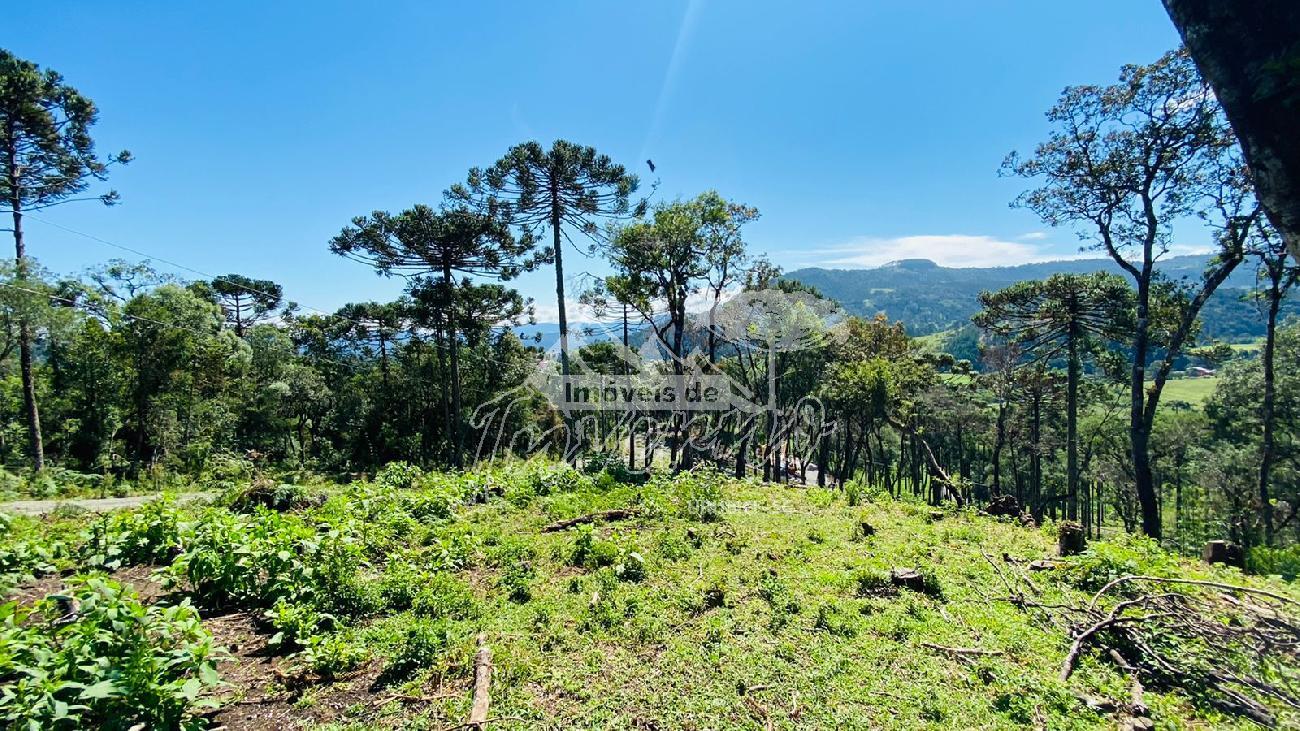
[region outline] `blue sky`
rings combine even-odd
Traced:
[[[759,208],[763,217],[748,231],[752,247],[785,267],[871,265],[921,255],[949,265],[1007,264],[1075,255],[1079,244],[1072,232],[1047,230],[1030,212],[1008,209],[1024,182],[996,176],[1000,161],[1010,149],[1028,150],[1048,130],[1043,114],[1066,84],[1111,82],[1124,62],[1150,62],[1178,41],[1158,0],[1097,0],[1086,4],[1032,0],[951,0],[788,3],[696,0],[646,3],[250,3],[26,3],[7,9],[1,46],[61,73],[102,108],[96,136],[103,151],[129,148],[137,161],[113,174],[122,205],[73,204],[41,215],[48,221],[213,274],[236,272],[282,282],[288,298],[327,311],[349,301],[391,298],[402,285],[328,253],[327,241],[355,214],[434,201],[471,166],[489,164],[515,142],[564,138],[595,146],[660,185],[658,199],[689,196],[710,188]],[[52,270],[70,274],[114,257],[141,258],[36,220],[28,225],[30,251]],[[521,278],[518,288],[538,299],[540,320],[554,310],[554,277],[549,270]],[[1196,230],[1180,232],[1179,244],[1194,248],[1208,237]],[[576,260],[572,270],[600,272],[599,262]],[[158,268],[191,279],[194,273],[157,262]],[[659,168],[653,177],[643,162],[648,156]]]

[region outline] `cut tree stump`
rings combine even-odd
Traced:
[[[894,568],[890,574],[890,581],[895,586],[922,593],[925,593],[925,581],[923,576],[918,570],[906,568]]]
[[[1219,563],[1244,569],[1245,565],[1243,549],[1238,545],[1226,540],[1214,540],[1206,543],[1202,555],[1203,561],[1210,564]]]
[[[473,699],[471,711],[465,727],[481,731],[485,728],[488,718],[490,699],[490,690],[492,671],[492,653],[486,642],[485,635],[481,634],[477,638],[478,646],[474,662],[474,680]]]
[[[634,517],[638,514],[636,510],[628,509],[614,509],[585,515],[570,519],[558,521],[542,528],[542,533],[556,532],[568,529],[575,526],[600,521],[607,522],[628,519]]]
[[[1004,494],[995,497],[991,500],[985,511],[989,516],[1004,516],[1017,517],[1021,514],[1022,509],[1019,503],[1014,496],[1008,494]]]
[[[1086,545],[1086,535],[1081,524],[1073,521],[1064,521],[1059,524],[1058,531],[1058,554],[1063,557],[1078,555],[1082,553]]]

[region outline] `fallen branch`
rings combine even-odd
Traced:
[[[989,650],[978,648],[949,647],[926,642],[922,642],[922,646],[934,650],[948,653],[956,655],[999,656],[1004,654],[1001,650]]]
[[[1300,602],[1288,597],[1261,589],[1209,581],[1199,580],[1168,578],[1140,575],[1126,575],[1113,580],[1105,585],[1094,596],[1088,606],[1089,611],[1093,610],[1100,597],[1116,585],[1131,581],[1142,581],[1158,583],[1196,585],[1252,594],[1268,597],[1281,602],[1300,606]]]
[[[1144,701],[1144,689],[1135,671],[1131,676],[1130,697],[1130,709],[1134,716],[1145,717],[1149,715],[1149,710]]]
[[[472,707],[466,727],[482,731],[487,723],[490,699],[489,693],[492,673],[492,651],[486,644],[485,635],[479,633],[478,640],[478,647],[474,663],[474,683]]]
[[[638,511],[631,509],[613,509],[555,522],[544,527],[541,532],[545,533],[556,532],[566,530],[575,526],[600,521],[612,521],[629,519],[638,515]]]
[[[1118,625],[1147,621],[1161,617],[1170,616],[1170,612],[1155,613],[1138,616],[1120,616],[1125,609],[1137,605],[1147,603],[1152,597],[1143,598],[1119,603],[1113,608],[1107,617],[1088,628],[1076,638],[1062,666],[1059,678],[1062,682],[1068,680],[1074,670],[1077,660],[1088,640],[1097,633]]]

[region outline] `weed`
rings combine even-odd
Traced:
[[[214,705],[205,695],[220,683],[214,664],[220,655],[189,602],[167,607],[142,605],[130,590],[105,577],[74,578],[69,596],[49,596],[30,611],[11,602],[0,607],[0,678],[5,681],[0,715],[9,727],[44,728],[201,728],[206,725],[194,716],[196,710]]]
[[[450,626],[445,621],[424,617],[413,618],[399,630],[393,652],[385,666],[382,677],[388,681],[409,678],[419,670],[433,667],[444,660],[452,644],[452,632]]]
[[[424,474],[423,470],[417,466],[408,463],[404,461],[395,461],[387,464],[377,472],[374,481],[375,485],[383,488],[396,489],[406,489],[412,487]]]
[[[371,650],[356,636],[346,631],[321,635],[317,635],[307,638],[306,647],[302,656],[303,661],[320,676],[331,679],[340,674],[355,669],[368,659]]]

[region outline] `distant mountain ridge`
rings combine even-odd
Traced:
[[[787,273],[784,278],[809,284],[856,316],[872,317],[879,313],[905,324],[910,334],[918,336],[963,327],[979,309],[978,296],[982,290],[998,290],[1018,282],[1045,278],[1057,273],[1090,273],[1100,271],[1124,274],[1117,264],[1108,258],[1064,260],[999,267],[947,268],[927,259],[906,259],[867,269],[804,268]],[[1241,299],[1255,286],[1255,266],[1249,260],[1238,266],[1207,304],[1202,314],[1204,338],[1232,341],[1250,340],[1263,334],[1264,318],[1256,304]],[[1211,257],[1204,255],[1181,255],[1161,260],[1156,267],[1171,279],[1198,281]],[[1290,302],[1283,307],[1286,314],[1300,314],[1300,306]]]

